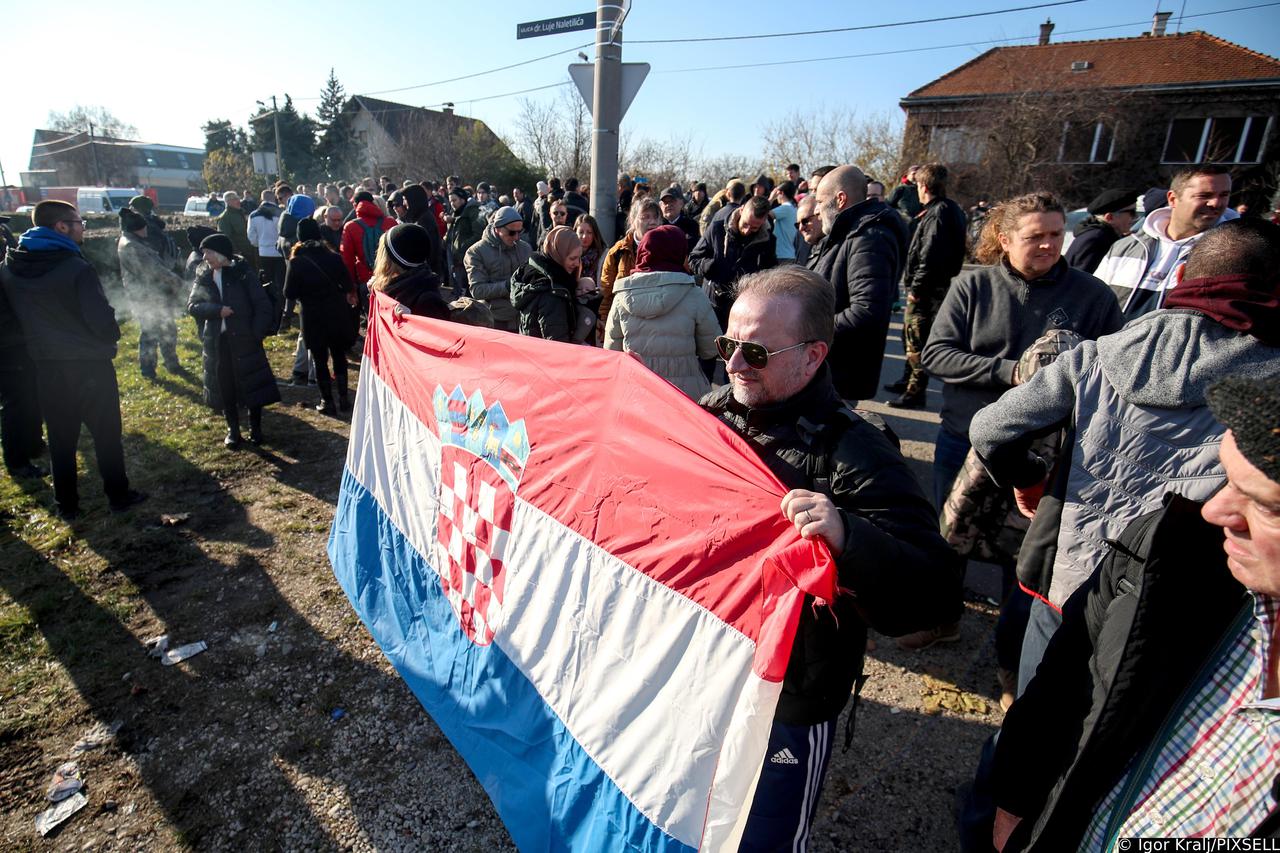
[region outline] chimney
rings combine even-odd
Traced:
[[[454,115],[454,102],[445,102],[442,107],[442,112],[447,115]]]
[[[1055,26],[1051,20],[1047,18],[1046,22],[1040,25],[1039,39],[1038,44],[1041,45],[1047,45],[1050,40],[1050,36]]]
[[[1156,12],[1153,19],[1152,32],[1152,36],[1158,37],[1166,35],[1167,23],[1172,14],[1171,12]]]

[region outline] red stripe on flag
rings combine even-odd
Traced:
[[[487,406],[500,401],[510,421],[524,419],[531,451],[516,495],[635,568],[691,599],[758,643],[755,671],[764,678],[781,680],[805,592],[829,602],[835,595],[835,568],[824,545],[803,540],[779,510],[785,489],[743,439],[635,359],[613,352],[393,313],[394,302],[375,293],[364,361],[415,415],[438,432],[432,398],[438,385],[447,395],[458,385],[468,399],[479,389]]]

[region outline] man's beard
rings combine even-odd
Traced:
[[[823,225],[824,233],[831,233],[834,222],[841,212],[834,198],[825,203],[820,203],[819,208],[819,212]]]

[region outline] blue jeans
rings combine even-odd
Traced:
[[[940,513],[956,477],[963,468],[965,459],[971,446],[967,437],[955,433],[944,427],[940,427],[936,442],[933,468],[935,505]]]
[[[1024,637],[1019,665],[1018,682],[1018,695],[1021,696],[1034,675],[1052,637],[1062,622],[1062,615],[1042,600],[1037,598],[1032,602],[1029,618]]]

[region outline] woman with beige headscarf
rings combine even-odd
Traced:
[[[519,312],[519,333],[564,342],[582,341],[586,337],[581,333],[577,297],[579,289],[594,287],[594,281],[581,278],[581,258],[583,249],[581,240],[573,230],[562,225],[550,229],[543,242],[542,250],[534,253],[512,276],[510,289],[512,306]]]

